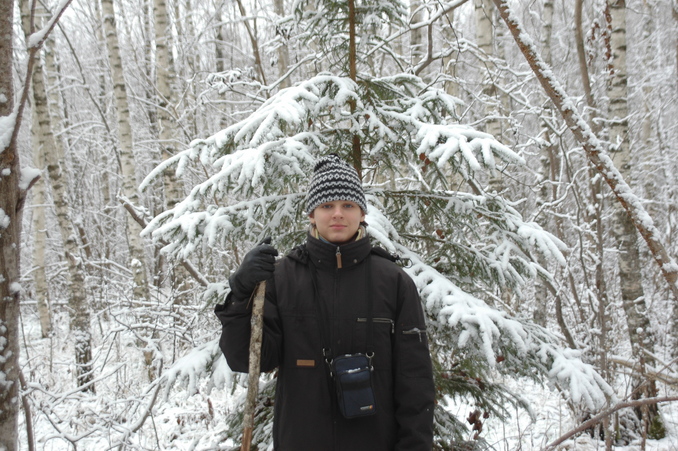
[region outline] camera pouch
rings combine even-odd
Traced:
[[[364,354],[350,354],[335,358],[331,363],[332,370],[339,408],[343,416],[348,419],[372,415],[376,414],[376,407],[374,394],[372,384],[372,373],[371,358]]]

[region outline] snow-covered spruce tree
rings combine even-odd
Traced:
[[[505,419],[511,406],[530,407],[496,380],[499,376],[554,383],[572,402],[592,411],[602,407],[612,392],[603,379],[572,350],[564,349],[558,338],[538,326],[490,307],[497,294],[509,290],[516,297],[531,277],[551,278],[538,263],[532,251],[540,252],[547,258],[563,261],[560,242],[536,224],[525,222],[509,200],[483,190],[483,174],[497,169],[498,163],[523,165],[522,158],[489,135],[460,124],[455,113],[459,101],[407,72],[383,76],[370,75],[369,60],[377,56],[396,59],[382,34],[387,23],[399,22],[405,13],[400,2],[318,1],[314,3],[298,2],[293,20],[301,31],[297,38],[308,40],[318,52],[319,66],[335,68],[271,95],[252,115],[204,139],[195,139],[187,149],[162,164],[147,177],[145,184],[174,167],[180,177],[196,164],[207,168],[208,174],[179,204],[155,217],[144,232],[167,242],[166,254],[187,259],[195,250],[225,247],[233,241],[252,244],[269,235],[283,253],[304,240],[308,222],[303,213],[306,185],[316,159],[332,152],[353,163],[363,177],[368,203],[368,231],[374,242],[399,255],[418,287],[427,313],[439,400],[436,416],[436,449],[450,449],[469,434],[465,424],[444,409],[451,398],[471,404],[481,412]],[[262,447],[270,442],[271,412],[262,400],[260,421],[253,438]],[[216,342],[203,347],[205,368],[225,372]],[[217,274],[206,295],[210,302],[221,302],[228,290],[225,274]],[[197,371],[192,357],[186,370],[178,367],[166,373],[171,382]],[[236,411],[230,423],[232,437],[238,437],[240,425]],[[233,379],[212,373],[214,383]],[[265,389],[261,399],[270,397]]]

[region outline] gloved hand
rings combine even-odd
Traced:
[[[249,298],[252,293],[259,282],[266,280],[273,275],[274,269],[275,258],[278,254],[277,249],[270,245],[271,241],[269,236],[246,254],[240,266],[229,279],[230,287],[236,297],[242,299]]]

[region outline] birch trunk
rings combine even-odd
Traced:
[[[545,143],[541,148],[541,155],[540,159],[541,163],[540,172],[541,185],[536,202],[539,209],[545,204],[553,200],[555,196],[552,192],[555,188],[557,179],[553,176],[555,172],[555,157],[557,149],[551,138],[551,132],[547,124],[543,129]],[[551,43],[553,8],[553,0],[544,0],[542,17],[543,21],[542,30],[542,52],[547,63],[551,64]],[[538,280],[535,287],[536,291],[535,296],[537,304],[533,314],[533,320],[538,324],[542,326],[546,326],[548,314],[548,288],[545,282]],[[542,256],[538,256],[538,261],[543,266],[547,265],[546,259]],[[551,109],[547,105],[542,115],[551,116]],[[539,225],[546,226],[545,220],[542,220]]]
[[[34,144],[38,150],[44,154],[44,160],[48,174],[59,231],[62,239],[64,255],[68,269],[68,277],[70,328],[74,341],[74,347],[77,384],[87,391],[94,391],[93,381],[90,321],[90,312],[86,297],[84,266],[72,221],[66,183],[64,179],[61,163],[65,161],[63,143],[54,137],[48,103],[47,91],[45,85],[42,64],[40,58],[36,56],[31,79],[32,83],[33,117],[32,131]],[[31,34],[31,12],[24,9],[30,6],[28,1],[22,1],[22,23],[26,37]]]
[[[47,280],[45,264],[45,255],[47,238],[46,223],[46,208],[48,201],[46,173],[45,147],[40,141],[38,133],[32,133],[33,161],[34,166],[40,170],[42,174],[41,178],[36,182],[32,190],[33,239],[33,276],[36,302],[42,338],[48,338],[52,330],[52,321],[50,307],[49,289]],[[37,109],[33,108],[33,124],[39,124],[39,120],[36,116]],[[25,20],[22,15],[22,21]]]
[[[491,0],[474,0],[475,10],[476,42],[483,55],[486,72],[483,76],[483,85],[482,90],[484,97],[483,101],[484,131],[501,141],[503,131],[501,122],[499,118],[501,114],[501,96],[500,91],[497,87],[497,74],[493,71],[494,64],[491,60],[496,57],[495,47],[495,7]],[[498,171],[492,171],[489,182],[490,191],[501,192],[503,188],[503,181]],[[505,290],[502,294],[503,299],[508,302],[509,291]]]
[[[19,185],[20,173],[19,156],[16,146],[16,139],[7,142],[3,141],[0,147],[0,374],[5,375],[0,381],[0,448],[15,451],[18,447],[19,381],[19,318],[20,296],[19,284],[20,274],[20,248],[22,197]],[[4,101],[0,102],[0,118],[7,119],[12,115],[14,106],[13,67],[13,48],[12,19],[14,15],[14,0],[0,2],[0,29],[4,30],[0,35],[0,96]],[[19,125],[15,119],[15,128]]]
[[[625,0],[610,0],[608,4],[611,21],[610,25],[611,29],[612,73],[608,86],[609,106],[608,112],[609,118],[610,156],[624,178],[631,183],[631,173],[630,169],[631,157],[629,142],[628,115],[628,99],[626,56],[626,37]],[[650,325],[646,315],[647,308],[641,278],[641,267],[638,250],[636,229],[622,208],[617,206],[615,210],[615,225],[612,229],[617,243],[621,290],[624,309],[627,317],[629,337],[637,355],[642,347],[649,346],[653,347],[653,341],[645,343],[641,335],[650,333]]]
[[[153,10],[155,29],[156,55],[156,83],[159,100],[158,101],[157,114],[159,133],[159,141],[162,147],[162,157],[165,161],[176,153],[177,132],[176,115],[174,107],[175,75],[176,71],[170,47],[171,39],[171,32],[169,26],[169,18],[166,0],[154,0]],[[189,276],[181,265],[174,265],[170,271],[170,283],[174,293],[177,293],[174,299],[175,304],[188,304]],[[167,170],[164,175],[165,193],[165,208],[170,209],[174,207],[183,196],[176,176],[172,170]],[[175,10],[179,15],[178,6]]]
[[[426,52],[425,50],[424,35],[424,27],[419,27],[410,31],[410,60],[412,65],[415,66],[422,60]],[[425,21],[425,12],[424,3],[420,0],[410,0],[410,25]]]
[[[173,87],[175,69],[173,64],[171,55],[169,23],[167,5],[166,0],[153,0],[153,12],[156,54],[156,84],[158,100],[157,109],[157,117],[162,158],[164,162],[176,153],[175,140],[175,121],[172,114],[173,110]],[[165,204],[168,209],[173,207],[181,199],[181,193],[176,176],[173,171],[169,170],[164,172]]]
[[[459,96],[459,86],[456,81],[457,73],[457,60],[460,52],[456,51],[447,56],[443,57],[443,65],[445,74],[450,78],[444,82],[444,89],[447,94],[457,97]],[[442,32],[447,42],[454,42],[456,39],[454,27],[455,15],[455,11],[453,10],[447,13],[447,25],[443,27]]]
[[[275,33],[279,35],[280,43],[277,49],[277,54],[278,76],[280,80],[279,87],[282,89],[292,86],[289,77],[285,77],[289,64],[289,53],[287,43],[286,29],[277,28]],[[278,19],[285,17],[284,0],[274,0],[274,11]]]
[[[51,318],[49,292],[45,267],[45,248],[47,239],[45,215],[45,206],[47,202],[45,181],[43,177],[35,183],[33,190],[32,196],[33,204],[33,256],[32,254],[34,269],[33,274],[33,278],[37,308],[41,331],[42,338],[47,338],[50,334],[52,329],[51,324]],[[34,159],[33,163],[36,167],[41,168],[45,166],[44,161],[44,157],[40,148],[34,146]]]
[[[104,29],[114,88],[114,100],[116,112],[118,130],[119,154],[122,176],[122,194],[135,205],[139,205],[139,197],[136,187],[138,186],[135,173],[135,162],[133,152],[133,140],[129,108],[122,62],[118,40],[113,0],[101,0]],[[130,258],[129,265],[134,274],[134,298],[141,301],[150,299],[148,284],[147,267],[143,244],[140,236],[141,228],[129,215],[125,215],[126,219],[127,236]]]
[[[638,361],[654,368],[655,362],[650,356],[654,355],[655,340],[647,313],[647,304],[642,283],[642,270],[637,240],[637,232],[631,219],[620,205],[615,204],[614,223],[612,230],[617,243],[620,283],[623,307],[626,315],[628,331],[634,355]],[[628,120],[628,84],[626,58],[626,0],[608,0],[610,23],[610,42],[612,57],[612,72],[608,86],[609,108],[608,106],[611,158],[625,180],[632,184],[630,139]],[[646,427],[651,438],[664,438],[663,425],[656,405],[647,407]],[[636,380],[636,385],[644,389],[636,391],[638,398],[656,396],[658,392],[655,381]]]
[[[223,49],[226,39],[224,31],[225,16],[222,8],[219,8],[216,13],[218,17],[218,25],[215,26],[216,30],[216,35],[214,45],[216,69],[216,72],[225,72],[225,57]]]
[[[495,56],[494,43],[494,23],[493,18],[495,9],[492,0],[474,0],[475,6],[476,43],[486,59],[485,64],[489,71],[492,65],[489,61]],[[497,100],[497,89],[492,79],[492,74],[485,74],[483,82],[483,92],[487,98],[484,103],[485,127],[485,131],[493,135],[498,139],[501,137],[501,126],[499,122],[496,118],[498,115],[497,106],[498,102],[490,103],[491,99]]]

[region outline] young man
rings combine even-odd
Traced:
[[[334,154],[321,159],[315,166],[306,201],[310,227],[306,243],[294,249],[284,258],[275,263],[278,251],[267,242],[260,244],[246,255],[240,267],[229,279],[231,291],[225,303],[216,307],[215,312],[222,324],[220,347],[233,371],[247,372],[251,308],[249,301],[257,283],[267,280],[261,366],[262,372],[278,368],[273,435],[274,448],[279,451],[382,451],[406,450],[431,451],[435,393],[423,311],[416,287],[411,279],[384,250],[372,247],[365,233],[364,221],[367,208],[361,182],[356,171]],[[367,362],[364,368],[350,367],[344,375],[337,366],[344,355],[350,355],[349,361]]]

